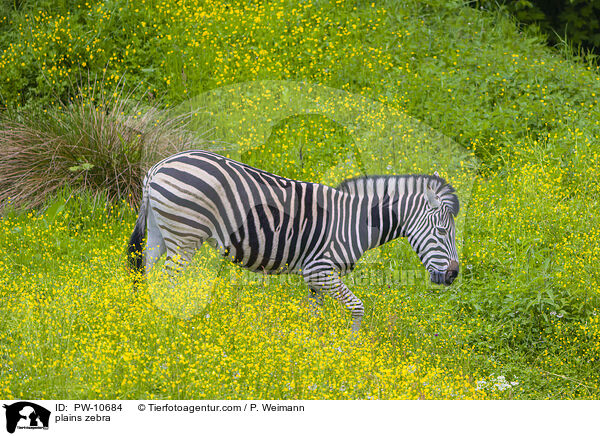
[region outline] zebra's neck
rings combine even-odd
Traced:
[[[415,197],[423,195],[428,181],[433,177],[422,175],[407,175],[405,176],[374,176],[357,178],[344,181],[338,188],[351,194],[361,197],[364,205],[368,212],[368,218],[366,223],[362,223],[368,236],[368,249],[373,248],[407,234],[414,214],[413,207]]]

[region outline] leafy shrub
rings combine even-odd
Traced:
[[[505,0],[501,3],[501,7],[509,11],[521,23],[538,25],[542,31],[546,33],[550,42],[555,43],[563,42],[565,38],[573,44],[600,53],[600,22],[597,18],[600,14],[600,0],[555,0],[551,1],[535,0]],[[497,6],[497,1],[483,0],[473,3],[480,7],[488,8]]]

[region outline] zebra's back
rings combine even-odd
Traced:
[[[160,162],[149,171],[147,183],[149,205],[154,214],[168,249],[187,248],[194,250],[207,240],[217,246],[223,254],[250,270],[269,273],[298,272],[311,254],[321,252],[333,230],[334,206],[335,198],[344,194],[328,186],[287,179],[213,153],[204,151],[189,151],[177,154]]]

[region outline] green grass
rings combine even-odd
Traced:
[[[203,5],[178,11],[164,3],[82,6],[49,15],[28,4],[0,23],[0,94],[6,107],[46,107],[73,94],[69,76],[104,77],[106,90],[122,79],[138,86],[138,98],[171,106],[177,113],[198,110],[197,132],[212,134],[214,149],[283,175],[333,184],[359,173],[442,170],[457,187],[464,206],[460,218],[461,276],[450,289],[435,288],[419,279],[386,287],[375,279],[381,274],[424,271],[404,240],[369,254],[348,280],[367,308],[364,330],[354,346],[346,346],[347,314],[331,300],[317,320],[302,311],[307,291],[301,281],[241,283],[232,267],[223,266],[222,277],[233,278],[198,316],[185,321],[157,309],[149,292],[130,294],[123,249],[134,222],[134,212],[122,202],[109,209],[89,198],[49,197],[41,212],[3,211],[0,245],[1,375],[0,396],[39,398],[252,398],[481,398],[595,398],[599,396],[600,325],[598,199],[600,117],[598,102],[600,79],[597,66],[543,46],[542,39],[499,14],[474,10],[458,2],[419,1],[339,4],[317,1],[262,4]],[[499,376],[518,384],[501,391],[491,389]],[[316,97],[335,102],[328,108],[316,107]],[[372,282],[359,281],[360,274],[371,274]],[[314,85],[310,92],[301,82]]]

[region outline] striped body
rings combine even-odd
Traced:
[[[146,271],[166,250],[168,261],[178,255],[188,263],[195,252],[205,241],[218,247],[222,255],[250,270],[265,273],[301,273],[317,299],[325,292],[341,300],[352,312],[355,330],[359,325],[364,311],[361,301],[341,282],[340,277],[351,270],[365,251],[401,236],[407,236],[436,282],[455,263],[458,272],[452,216],[458,212],[458,200],[442,179],[430,176],[376,176],[345,181],[338,188],[287,179],[209,152],[197,150],[179,153],[158,163],[149,171],[145,181],[142,205],[130,246],[132,252],[141,248],[140,240],[147,227],[146,256]],[[446,208],[428,206],[427,188],[434,192],[447,189]],[[439,243],[445,238],[435,235],[435,228],[447,229],[447,243]]]

